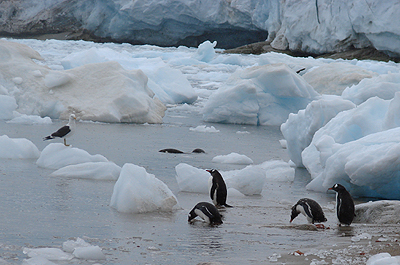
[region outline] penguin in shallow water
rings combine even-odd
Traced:
[[[307,198],[301,198],[291,209],[291,218],[290,222],[291,222],[301,213],[307,218],[308,222],[313,224],[316,223],[326,222],[327,220],[320,205],[315,201],[311,199]]]
[[[332,190],[336,191],[336,209],[337,217],[339,221],[340,224],[349,225],[351,224],[355,216],[355,208],[353,199],[349,192],[347,191],[345,187],[340,184],[335,184],[334,186],[328,189],[328,190]]]
[[[233,206],[227,204],[226,202],[227,196],[227,190],[226,185],[221,174],[215,169],[210,169],[212,170],[205,170],[208,171],[211,175],[210,196],[215,206],[219,207],[222,206],[228,207],[232,207]]]
[[[219,225],[223,223],[222,218],[218,210],[213,204],[206,202],[201,202],[197,204],[196,204],[192,210],[190,212],[188,216],[188,222],[192,222],[192,220],[198,216],[204,220],[207,223],[211,225]]]

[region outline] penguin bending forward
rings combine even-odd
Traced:
[[[227,196],[227,190],[226,185],[221,174],[215,169],[210,169],[212,170],[205,170],[207,171],[211,174],[212,178],[212,180],[210,190],[210,196],[215,206],[219,207],[222,206],[228,207],[232,207],[233,206],[227,204],[226,202]]]
[[[190,222],[195,218],[198,216],[202,218],[205,222],[211,225],[219,225],[223,223],[222,218],[218,210],[213,204],[206,202],[199,202],[190,212],[188,216],[188,222]]]
[[[350,225],[352,222],[355,216],[355,208],[353,199],[349,192],[347,191],[345,187],[340,184],[335,184],[334,186],[328,189],[328,190],[332,190],[336,191],[336,209],[337,217],[339,221],[339,226],[342,224],[346,225]]]
[[[308,222],[313,224],[316,223],[326,222],[327,220],[320,205],[315,201],[311,199],[307,198],[301,198],[291,209],[291,218],[290,222],[291,222],[301,213],[307,218]]]

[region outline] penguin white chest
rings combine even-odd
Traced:
[[[194,211],[196,214],[198,216],[203,219],[206,223],[211,223],[210,218],[202,211],[198,209],[194,209],[196,210]]]
[[[309,207],[307,206],[305,206],[297,205],[296,210],[302,214],[307,218],[308,222],[312,223],[312,216],[309,216],[306,212],[304,208],[305,207]],[[311,212],[311,209],[309,209],[309,212]]]

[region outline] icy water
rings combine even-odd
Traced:
[[[192,225],[187,223],[187,214],[198,201],[209,201],[209,195],[179,192],[175,177],[175,166],[181,162],[203,169],[216,168],[222,170],[240,169],[244,166],[211,163],[213,156],[235,152],[249,156],[257,164],[268,160],[281,159],[288,162],[288,156],[278,143],[282,136],[278,127],[207,124],[218,129],[220,133],[203,133],[189,130],[202,124],[200,114],[175,109],[167,112],[163,125],[104,124],[78,122],[76,134],[68,141],[75,147],[86,150],[91,154],[101,154],[120,166],[126,163],[132,163],[146,168],[148,172],[165,182],[177,197],[182,209],[172,213],[122,214],[109,207],[114,182],[49,177],[52,170],[37,167],[34,160],[0,160],[1,231],[0,240],[0,256],[8,263],[20,265],[27,256],[23,252],[23,247],[61,247],[63,242],[80,237],[92,244],[100,246],[108,259],[96,262],[102,264],[196,264],[204,262],[219,262],[223,264],[309,264],[314,261],[342,264],[365,264],[371,245],[371,240],[352,241],[352,236],[367,233],[373,236],[386,236],[391,240],[398,235],[398,226],[368,226],[354,223],[350,228],[338,228],[334,211],[334,194],[324,194],[305,191],[305,186],[311,178],[305,170],[297,169],[294,182],[270,182],[266,184],[261,196],[232,197],[227,200],[234,207],[223,210],[224,224],[217,227],[210,227],[199,221]],[[306,219],[301,215],[290,225],[290,206],[303,197],[315,198],[323,206],[328,220],[326,226],[330,228],[316,231],[305,225]],[[60,127],[64,122],[55,122],[50,125],[29,125],[0,123],[0,132],[13,138],[20,137],[30,139],[41,150],[50,142],[43,142],[42,138]],[[157,151],[164,148],[176,148],[188,153],[195,148],[203,148],[206,154],[165,154]],[[91,264],[95,262],[75,259],[71,261],[55,262],[59,264]]]

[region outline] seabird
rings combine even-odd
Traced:
[[[349,192],[347,191],[345,187],[340,184],[335,184],[334,186],[328,189],[328,190],[332,190],[336,191],[336,211],[337,217],[339,221],[339,225],[343,224],[346,225],[350,225],[352,222],[355,216],[355,208],[353,199]]]
[[[301,213],[307,218],[308,222],[313,224],[316,223],[326,222],[327,220],[320,205],[315,201],[311,199],[307,198],[301,198],[291,209],[291,218],[290,222],[291,222]]]
[[[43,140],[49,140],[57,138],[63,138],[64,140],[64,144],[65,146],[69,146],[66,142],[66,138],[72,136],[75,130],[75,124],[76,116],[73,114],[71,114],[69,118],[69,120],[68,124],[65,125],[59,129],[55,132],[48,136],[43,138]]]

